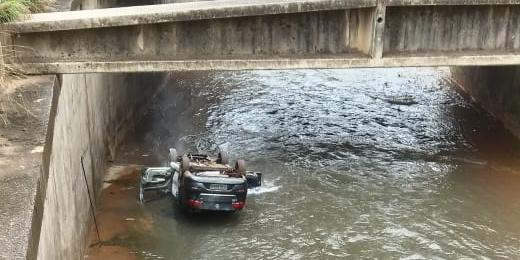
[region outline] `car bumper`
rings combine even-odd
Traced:
[[[239,201],[236,195],[226,194],[219,194],[201,193],[197,201],[199,202],[193,207],[201,210],[216,211],[233,211],[240,210],[244,207],[245,203],[243,201]]]

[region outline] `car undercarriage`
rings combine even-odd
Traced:
[[[140,180],[139,198],[141,202],[145,202],[145,193],[152,191],[162,194],[171,194],[179,207],[190,212],[205,211],[226,211],[233,212],[241,210],[246,206],[247,189],[261,186],[262,178],[262,173],[246,170],[245,160],[237,160],[234,167],[230,166],[228,157],[226,153],[221,151],[217,157],[212,157],[206,154],[196,154],[188,153],[178,156],[176,149],[171,148],[169,152],[169,166],[165,167],[151,167],[147,168],[142,172]]]

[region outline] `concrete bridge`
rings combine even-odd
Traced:
[[[498,65],[520,65],[520,0],[255,0],[249,1],[227,0],[212,2],[196,2],[37,14],[28,20],[4,25],[1,30],[11,32],[2,39],[5,61],[31,74],[110,72],[130,72],[186,70],[292,69],[301,68],[342,68],[365,67]]]

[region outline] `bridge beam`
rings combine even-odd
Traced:
[[[6,61],[30,74],[64,73],[163,71],[176,70],[220,70],[375,67],[486,65],[520,65],[520,0],[474,0],[469,6],[466,0],[276,0],[272,1],[262,0],[247,1],[231,0],[214,2],[199,2],[67,12],[35,15],[27,21],[4,25],[2,29],[11,33],[2,42],[10,47],[4,50]]]

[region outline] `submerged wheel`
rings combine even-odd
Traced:
[[[189,167],[190,164],[190,160],[187,155],[183,155],[182,157],[181,172],[185,172],[190,170]]]
[[[170,148],[169,151],[169,158],[170,162],[177,162],[178,159],[177,152],[175,148]]]
[[[229,159],[228,154],[224,151],[220,151],[218,154],[218,156],[217,163],[222,164],[227,164],[229,163]]]
[[[261,173],[253,172],[255,173],[246,173],[246,179],[248,184],[248,188],[253,188],[262,186],[261,185],[261,181],[262,177]]]
[[[243,160],[237,160],[236,165],[235,163],[235,168],[236,172],[237,172],[242,175],[245,175],[246,173],[246,168],[245,161]]]

